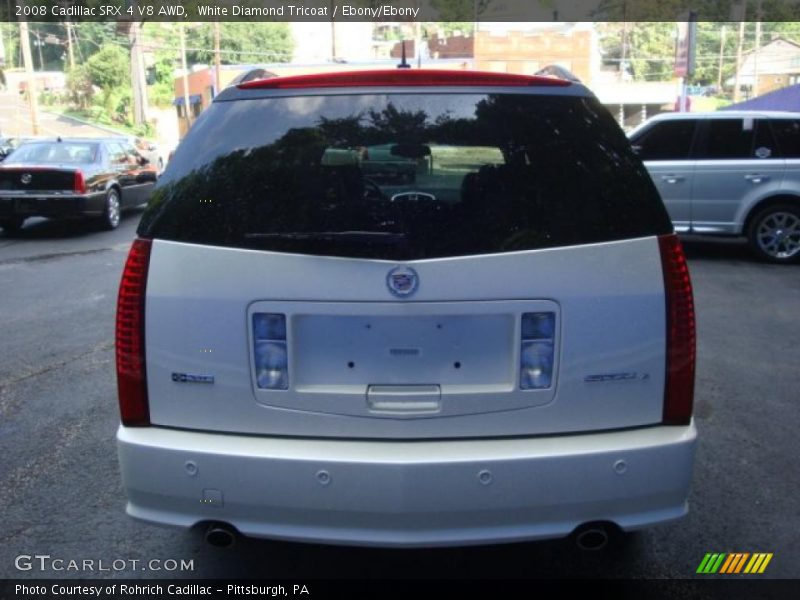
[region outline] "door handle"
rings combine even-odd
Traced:
[[[673,184],[684,180],[685,178],[684,176],[669,174],[661,176],[661,180],[667,183]]]
[[[745,175],[745,179],[749,181],[754,184],[758,184],[768,179],[768,177],[760,174],[749,174]]]

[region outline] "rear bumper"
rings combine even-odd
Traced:
[[[436,546],[505,542],[566,536],[581,523],[598,520],[611,521],[628,530],[676,519],[686,514],[696,440],[694,424],[687,427],[654,427],[609,433],[520,439],[453,441],[356,441],[271,438],[179,431],[155,427],[119,429],[117,437],[123,484],[128,496],[127,514],[145,521],[186,528],[202,521],[225,521],[250,536],[313,542],[389,546]]]
[[[22,195],[12,196],[0,196],[0,217],[29,217],[38,216],[52,218],[76,218],[90,216],[98,216],[103,214],[104,208],[105,194],[70,195],[47,194],[26,196]]]

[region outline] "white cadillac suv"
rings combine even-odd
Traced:
[[[600,545],[608,529],[632,530],[685,516],[697,435],[692,419],[696,331],[691,286],[682,249],[652,181],[611,116],[585,87],[563,79],[474,72],[398,70],[312,75],[251,81],[225,90],[198,119],[159,180],[124,269],[118,303],[116,346],[121,419],[117,443],[129,515],[146,521],[183,527],[209,523],[209,541],[228,544],[235,532],[249,536],[341,544],[396,546],[460,545],[582,535],[586,545]]]

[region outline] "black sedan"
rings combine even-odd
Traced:
[[[0,226],[7,232],[20,229],[25,219],[34,216],[63,219],[76,218],[88,218],[96,220],[106,229],[115,229],[119,224],[122,210],[147,202],[158,175],[157,168],[137,152],[133,145],[121,139],[83,138],[58,138],[27,142],[12,152],[0,165]]]

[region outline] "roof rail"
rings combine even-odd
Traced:
[[[550,76],[576,83],[582,83],[580,79],[577,76],[567,69],[558,65],[552,64],[546,66],[533,74],[536,76]]]

